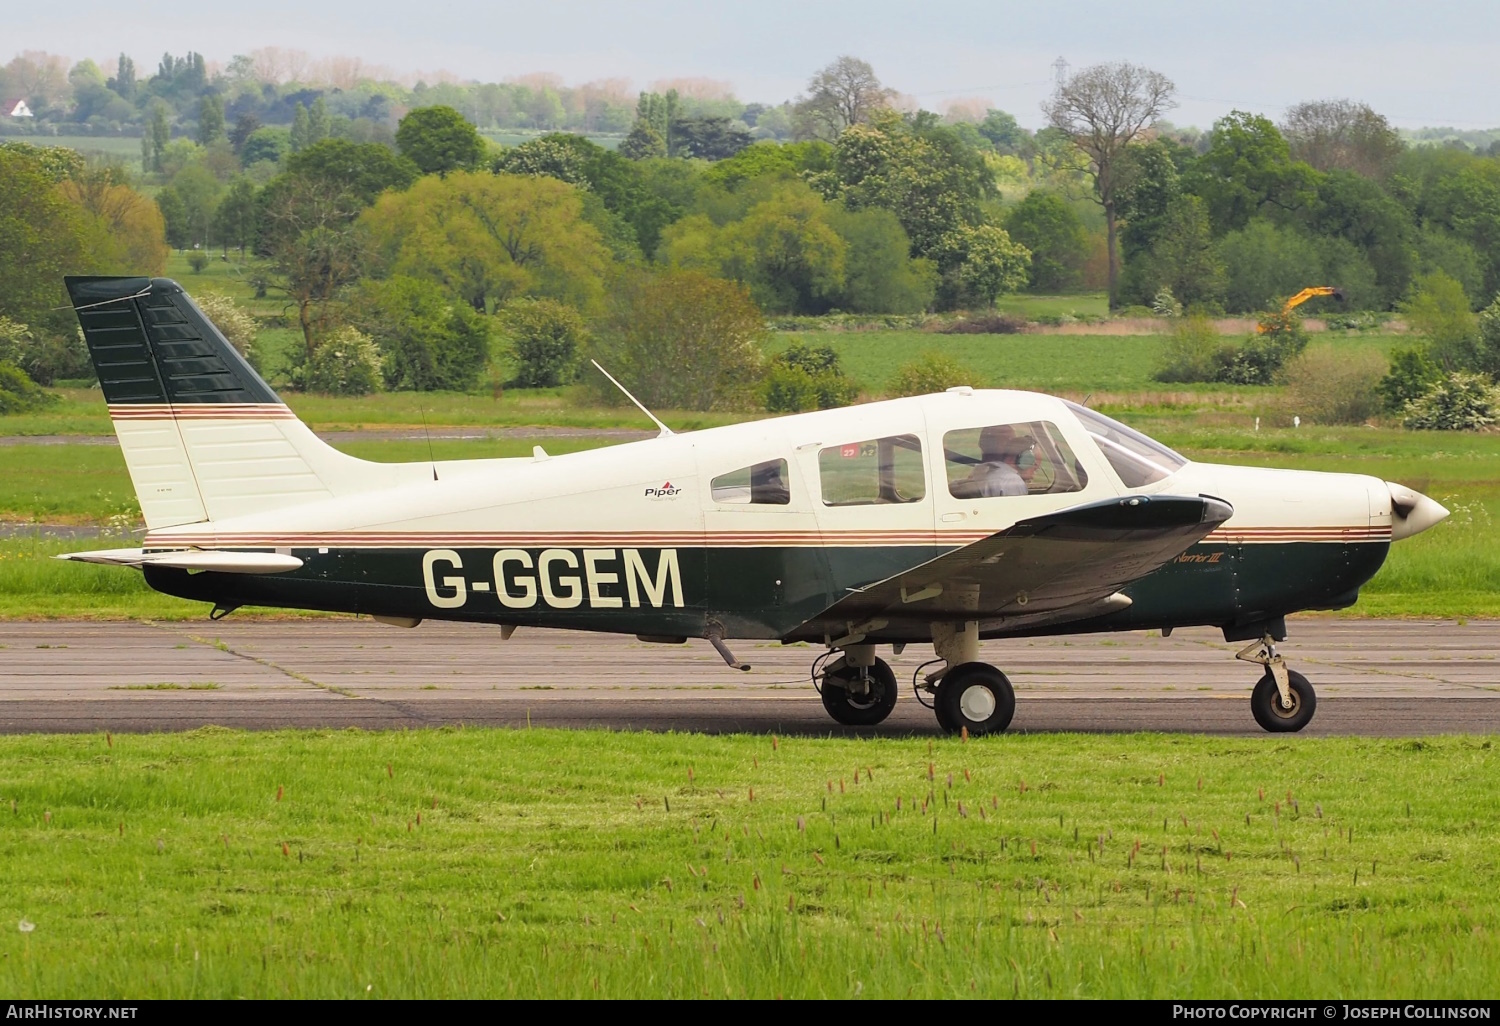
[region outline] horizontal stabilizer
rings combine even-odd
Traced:
[[[302,559],[288,555],[264,552],[196,550],[155,551],[150,552],[137,548],[113,549],[61,554],[55,557],[60,559],[109,565],[143,567],[148,565],[197,571],[211,571],[225,573],[256,574],[282,573],[298,569],[304,564]]]

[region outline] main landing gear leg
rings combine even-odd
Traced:
[[[933,708],[940,726],[949,733],[966,732],[976,736],[1004,731],[1014,715],[1015,698],[1010,682],[1000,670],[979,660],[979,624],[975,620],[959,624],[933,623],[931,629],[935,654],[946,663],[940,675],[929,676],[927,688],[934,694]]]
[[[1305,676],[1287,668],[1270,635],[1266,635],[1235,654],[1237,659],[1263,664],[1267,670],[1253,690],[1251,700],[1252,714],[1261,727],[1270,732],[1294,732],[1302,730],[1312,718],[1316,707],[1316,696],[1312,686]]]
[[[819,690],[826,712],[839,723],[852,726],[871,726],[882,722],[895,707],[898,689],[894,673],[886,662],[876,657],[874,644],[853,644],[846,646],[821,674]]]

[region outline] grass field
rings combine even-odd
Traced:
[[[0,913],[0,991],[11,997],[949,997],[1486,997],[1500,989],[1500,918],[1494,902],[1497,756],[1491,739],[1367,740],[1210,739],[1181,736],[1014,736],[967,742],[473,730],[249,734],[211,728],[184,735],[0,737],[0,856],[7,868]]]

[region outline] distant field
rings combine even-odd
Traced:
[[[11,998],[454,997],[821,997],[1486,998],[1500,990],[1500,931],[1492,831],[1500,806],[1494,740],[1478,737],[1400,740],[1039,735],[984,738],[850,740],[532,730],[239,732],[213,727],[185,734],[0,737],[0,857],[7,869],[0,909],[0,992]]]
[[[1101,335],[950,335],[913,331],[787,333],[778,337],[772,347],[776,352],[795,341],[810,345],[828,345],[837,352],[845,372],[871,394],[880,394],[901,366],[929,349],[952,356],[974,371],[975,387],[1007,387],[1076,394],[1159,393],[1169,391],[1257,402],[1277,393],[1264,388],[1223,385],[1164,385],[1151,377],[1161,362],[1165,336]],[[1396,336],[1360,335],[1327,340],[1337,347],[1386,351],[1396,342]]]

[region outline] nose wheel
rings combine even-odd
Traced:
[[[1316,707],[1316,693],[1305,676],[1286,667],[1282,658],[1276,651],[1273,639],[1268,635],[1248,646],[1235,655],[1237,659],[1261,663],[1267,669],[1252,691],[1251,710],[1257,724],[1267,731],[1276,733],[1300,731],[1312,720]]]
[[[1286,670],[1289,705],[1284,702],[1273,674],[1268,672],[1258,681],[1252,693],[1251,702],[1252,713],[1257,723],[1268,732],[1297,732],[1304,728],[1314,715],[1316,704],[1315,692],[1307,678],[1296,671]]]

